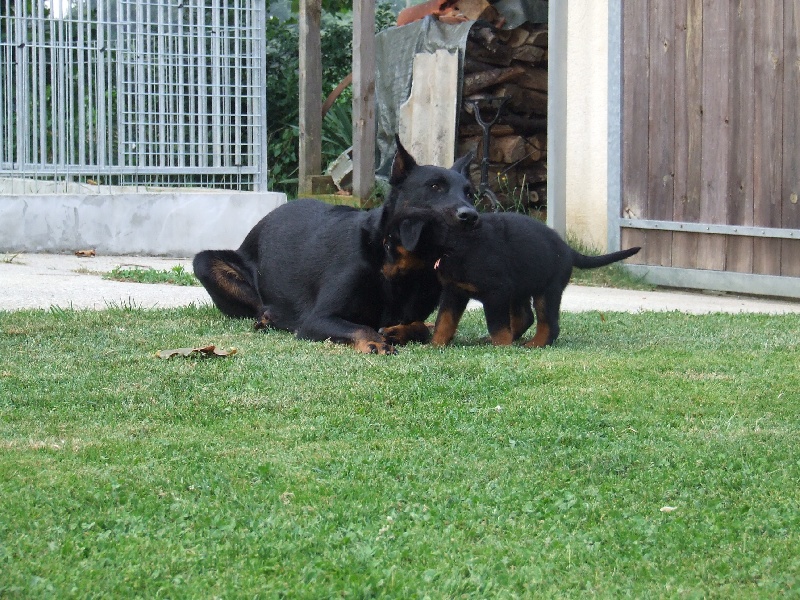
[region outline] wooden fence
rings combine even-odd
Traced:
[[[800,296],[800,272],[800,44],[800,0],[621,0],[621,182],[619,230],[621,246],[640,245],[645,249],[635,258],[651,272],[661,273],[668,283],[688,271],[718,274],[710,280],[694,277],[701,287],[759,292],[767,285],[767,293]],[[739,284],[731,286],[701,283],[705,281],[724,281],[720,272]]]

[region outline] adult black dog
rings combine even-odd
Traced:
[[[291,201],[268,214],[253,228],[237,250],[207,250],[196,254],[193,264],[195,273],[219,309],[228,316],[257,319],[256,326],[269,326],[295,332],[300,339],[349,343],[359,352],[386,354],[395,352],[393,344],[414,339],[423,341],[431,335],[422,321],[436,308],[441,288],[435,276],[428,270],[410,268],[402,272],[382,269],[385,256],[383,246],[387,226],[396,211],[423,207],[440,217],[444,226],[465,229],[474,228],[479,216],[473,205],[470,185],[464,173],[471,157],[460,158],[451,169],[417,164],[397,139],[398,146],[390,179],[391,191],[383,206],[367,211],[341,206],[333,206],[311,199]],[[388,326],[389,341],[376,330]]]
[[[555,231],[539,221],[518,213],[489,213],[481,215],[479,225],[471,231],[457,231],[447,228],[439,216],[427,210],[412,209],[396,214],[390,226],[385,247],[388,263],[405,260],[409,252],[423,260],[437,275],[444,288],[432,340],[433,345],[446,345],[451,341],[470,298],[479,299],[483,304],[490,337],[494,345],[508,345],[521,336],[534,322],[531,300],[536,312],[537,333],[525,346],[538,347],[552,344],[559,334],[559,317],[562,294],[570,279],[574,267],[585,269],[601,267],[630,257],[640,251],[638,247],[599,256],[586,256],[572,249]]]

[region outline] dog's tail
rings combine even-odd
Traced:
[[[264,310],[253,269],[248,262],[237,250],[203,250],[194,257],[193,268],[195,275],[206,289],[215,305],[226,315],[235,318],[260,318]]]
[[[583,269],[592,269],[608,265],[625,259],[636,254],[640,251],[641,247],[633,247],[633,248],[597,256],[587,256],[573,250],[573,262],[574,266]]]

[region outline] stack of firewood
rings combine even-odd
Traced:
[[[496,194],[505,207],[526,210],[544,208],[546,201],[547,58],[548,34],[546,25],[524,25],[512,30],[500,30],[479,21],[471,30],[465,51],[462,99],[458,136],[458,156],[472,150],[476,158],[471,167],[471,178],[476,187],[480,184],[480,161],[483,156],[483,130],[475,119],[473,101],[477,100],[484,121],[490,121],[497,113],[500,98],[506,98],[496,122],[490,129],[488,187]]]

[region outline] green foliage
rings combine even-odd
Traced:
[[[0,598],[279,598],[576,598],[762,598],[797,597],[800,586],[800,444],[799,316],[566,313],[557,346],[540,351],[488,346],[482,312],[468,312],[452,348],[411,345],[396,356],[365,356],[339,345],[299,341],[287,332],[255,332],[248,321],[227,319],[209,307],[151,311],[127,307],[104,311],[0,311]],[[209,344],[239,349],[232,358],[155,358],[156,350]]]
[[[340,98],[330,109],[323,120],[322,127],[322,156],[324,164],[328,164],[352,146],[352,106],[351,97],[348,93],[346,98]]]
[[[321,51],[323,59],[322,69],[323,87],[323,98],[333,90],[352,70],[352,42],[353,28],[352,11],[338,13],[323,13],[321,21]]]
[[[299,81],[298,30],[296,22],[284,22],[272,17],[266,23],[266,52],[267,68],[265,73],[268,99],[268,164],[270,172],[270,185],[274,188],[289,192],[292,179],[297,177],[298,145],[296,130],[291,129],[298,125]]]
[[[350,10],[352,4],[352,0],[322,0],[321,5],[323,11],[337,12]],[[300,4],[299,0],[291,0],[291,5],[292,11],[296,13],[299,12],[299,8]]]
[[[271,18],[266,25],[267,51],[268,128],[268,159],[271,187],[296,195],[298,163],[299,84],[298,31],[296,17],[287,21]],[[323,99],[352,71],[352,12],[348,10],[323,13],[321,25],[321,46],[323,58]],[[323,159],[329,162],[350,146],[352,137],[351,94],[348,89],[339,99],[323,123]],[[380,31],[394,24],[395,17],[387,3],[376,6],[376,30]]]

